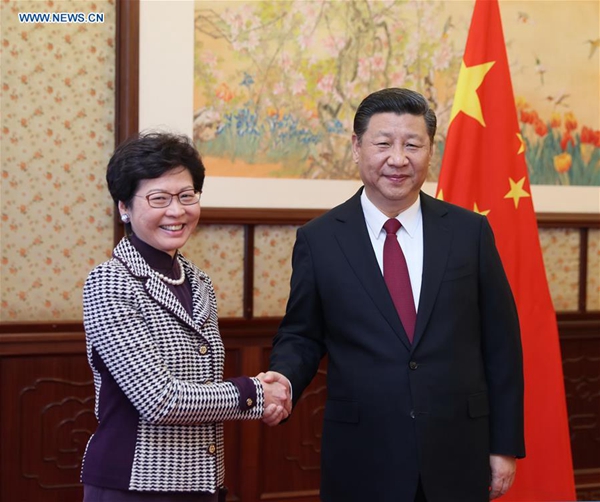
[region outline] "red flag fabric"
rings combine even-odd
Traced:
[[[575,501],[575,491],[564,386],[557,325],[545,273],[524,153],[525,147],[520,135],[499,9],[498,0],[476,0],[455,96],[438,185],[437,197],[486,215],[494,231],[496,241],[517,305],[520,321],[524,360],[525,386],[525,426],[526,458],[518,461],[515,484],[501,500],[506,501]]]

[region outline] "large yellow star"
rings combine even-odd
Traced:
[[[437,195],[437,199],[444,201],[442,200],[444,200],[443,191],[444,190],[440,190]]]
[[[474,203],[474,207],[473,211],[479,214],[488,216],[487,215],[489,214],[490,210],[480,210],[478,207],[477,203]]]
[[[519,200],[521,198],[530,197],[530,194],[523,189],[523,185],[525,181],[525,176],[516,182],[511,178],[509,178],[510,186],[510,190],[504,197],[505,199],[509,198],[513,199],[515,204],[515,208],[518,208]]]
[[[461,111],[479,122],[485,128],[485,123],[482,112],[479,97],[476,91],[480,86],[488,72],[495,63],[495,61],[493,61],[470,67],[466,66],[463,59],[458,79],[454,102],[451,113],[450,124],[456,115]]]
[[[521,134],[517,132],[517,136],[520,142],[520,147],[517,153],[520,154],[524,152],[525,150],[525,143]]]

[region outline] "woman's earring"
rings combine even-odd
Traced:
[[[130,222],[130,218],[128,214],[126,213],[125,213],[121,215],[121,219],[123,223],[128,223]]]

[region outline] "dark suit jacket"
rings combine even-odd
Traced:
[[[429,502],[488,501],[489,453],[524,456],[522,358],[518,320],[514,301],[486,218],[421,193],[424,248],[423,278],[413,345],[409,343],[384,281],[370,241],[360,202],[360,191],[349,200],[299,229],[294,249],[291,291],[286,313],[274,342],[270,367],[288,377],[292,384],[295,404],[312,379],[324,354],[328,354],[327,386],[328,392],[323,425],[321,498],[328,502],[413,502],[419,475]]]

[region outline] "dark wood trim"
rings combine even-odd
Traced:
[[[0,324],[0,344],[16,340],[19,336],[23,340],[30,340],[57,335],[63,337],[70,335],[78,336],[85,331],[82,322],[40,323],[15,323],[5,322]],[[250,338],[260,337],[266,335],[274,335],[277,330],[282,318],[278,317],[256,317],[249,319],[241,318],[223,318],[219,319],[220,330],[223,337]],[[582,333],[587,333],[591,337],[600,338],[600,312],[590,312],[586,313],[574,312],[563,312],[557,314],[557,321],[561,338],[580,338]]]
[[[36,336],[54,336],[55,334],[76,333],[84,333],[84,327],[82,321],[67,321],[58,323],[36,322],[0,322],[0,343],[10,339],[6,337],[27,335]],[[281,317],[255,317],[251,319],[225,317],[219,319],[219,324],[221,331],[232,336],[260,336],[266,332],[270,333],[273,329],[277,329],[282,319]]]
[[[127,138],[138,132],[139,122],[139,0],[117,0],[116,7],[116,61],[115,138],[115,144],[119,144]]]
[[[591,313],[572,314],[562,313],[557,316],[558,320],[557,322],[558,326],[559,334],[561,340],[576,339],[600,339],[600,312],[589,312]]]
[[[302,225],[315,218],[325,213],[327,209],[284,209],[254,208],[250,209],[240,208],[203,208],[200,224],[234,224],[267,225]]]
[[[81,354],[85,353],[85,339],[83,331],[76,333],[65,332],[25,334],[26,333],[14,334],[4,334],[0,336],[0,357],[36,354],[54,355],[65,354]]]
[[[261,494],[261,500],[275,500],[281,502],[285,500],[287,502],[299,502],[307,500],[314,500],[319,497],[319,490],[294,490],[296,491],[265,493]]]
[[[115,147],[129,137],[138,132],[139,128],[139,0],[116,0],[116,49],[115,82]],[[119,213],[115,210],[113,214],[113,240],[115,244],[124,236],[124,227],[119,217]]]
[[[219,319],[219,326],[221,334],[224,338],[233,337],[237,338],[242,337],[255,338],[262,337],[266,335],[273,336],[276,332],[282,319],[281,317],[256,317],[251,319],[233,318],[227,318]]]
[[[555,228],[559,227],[577,228],[581,227],[592,228],[600,228],[600,214],[594,213],[536,213],[537,222],[539,228]]]
[[[43,322],[0,322],[0,341],[5,340],[4,335],[30,334],[43,333],[45,337],[50,334],[61,333],[82,333],[84,330],[82,321],[63,321],[55,323]]]
[[[561,311],[556,314],[558,324],[561,325],[567,326],[574,325],[579,325],[580,323],[591,322],[595,322],[600,321],[600,311],[576,312],[578,311]]]
[[[202,208],[201,224],[243,224],[266,225],[302,225],[315,218],[325,213],[328,209],[292,209],[270,208],[209,208]],[[600,228],[600,215],[584,213],[536,213],[538,228]]]
[[[576,486],[582,491],[588,490],[593,488],[596,491],[600,491],[600,469],[575,469],[574,473],[576,481]]]

